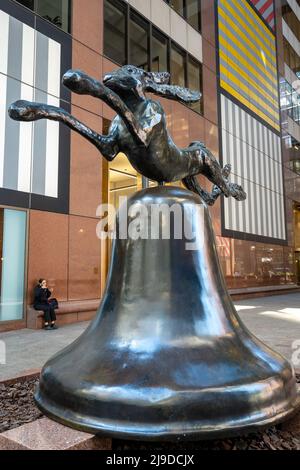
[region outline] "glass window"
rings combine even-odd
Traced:
[[[299,123],[300,119],[300,95],[295,91],[294,90],[292,94],[293,110],[293,120],[298,123]]]
[[[28,8],[32,10],[34,10],[34,0],[17,0],[17,2]]]
[[[129,63],[131,64],[144,69],[145,70],[149,70],[148,60],[149,58],[149,24],[137,15],[131,12],[129,32],[130,39],[130,43],[129,50],[130,48]]]
[[[184,16],[184,0],[172,0],[169,2],[172,7],[177,12],[182,16]]]
[[[67,32],[70,32],[70,9],[71,9],[69,0],[35,0],[35,9],[36,13],[62,29]]]
[[[185,62],[186,54],[177,47],[174,45],[172,45],[171,50],[171,82],[172,84],[181,86],[185,87],[186,80],[185,77]]]
[[[24,289],[25,261],[26,218],[26,211],[7,209],[0,208],[0,236],[1,266],[0,273],[1,277],[0,282],[1,286],[0,311],[0,321],[5,321],[22,319],[23,315]]]
[[[152,30],[152,59],[151,70],[155,72],[162,71],[168,71],[168,42],[167,38],[154,28]]]
[[[185,0],[186,2],[186,18],[189,24],[199,31],[201,30],[201,24],[200,5],[200,1],[198,0]]]
[[[202,69],[201,64],[189,57],[188,62],[188,85],[190,89],[200,91],[202,94]],[[202,113],[202,96],[200,102],[190,104],[191,108],[199,113]]]
[[[104,54],[109,58],[121,65],[126,64],[126,17],[125,8],[123,8],[121,4],[105,0],[104,7]]]

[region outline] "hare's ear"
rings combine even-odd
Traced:
[[[170,99],[181,101],[187,103],[191,103],[199,101],[201,98],[201,93],[197,91],[190,90],[186,88],[175,85],[158,84],[150,81],[146,83],[145,90]]]

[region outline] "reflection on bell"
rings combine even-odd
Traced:
[[[178,203],[192,226],[203,233],[203,244],[195,250],[186,250],[186,240],[172,238],[168,239],[116,239],[114,243],[106,291],[96,317],[85,332],[72,344],[49,360],[42,370],[39,388],[36,393],[36,401],[45,414],[65,424],[82,430],[120,438],[150,440],[202,439],[254,431],[283,419],[293,412],[299,403],[294,373],[290,364],[251,334],[241,322],[229,297],[219,265],[210,217],[205,205],[200,212],[190,210],[201,204],[200,197],[182,188],[161,186],[137,192],[128,202],[128,209],[138,202],[148,207],[154,203],[172,205]],[[121,206],[117,220],[117,227],[122,214],[128,225],[132,219]]]

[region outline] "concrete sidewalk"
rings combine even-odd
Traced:
[[[259,338],[291,360],[293,354],[298,358],[299,364],[294,364],[296,370],[300,372],[300,292],[291,294],[236,301],[235,306],[240,316],[248,328]],[[34,369],[40,369],[49,357],[76,339],[88,326],[88,322],[84,322],[65,326],[53,331],[35,330],[24,329],[0,334],[0,340],[4,341],[6,349],[6,364],[0,364],[0,381],[25,373]],[[298,340],[298,354],[292,346],[295,340]]]

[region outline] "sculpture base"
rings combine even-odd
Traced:
[[[118,239],[114,242],[106,291],[96,317],[80,338],[48,361],[41,373],[40,384],[35,397],[38,405],[46,415],[62,423],[84,431],[124,439],[153,440],[192,440],[214,438],[256,431],[286,418],[296,410],[300,403],[293,369],[286,359],[272,350],[251,334],[241,322],[228,295],[218,260],[209,213],[198,196],[186,190],[174,187],[157,187],[138,192],[129,200],[128,209],[137,204],[150,208],[151,204],[179,205],[193,229],[202,233],[202,244],[198,242],[197,249],[186,250],[186,240],[176,239],[171,229],[171,239]],[[117,229],[122,216],[130,224],[133,219],[122,206],[117,219]],[[166,222],[163,215],[161,225]],[[193,211],[197,206],[201,211]]]

